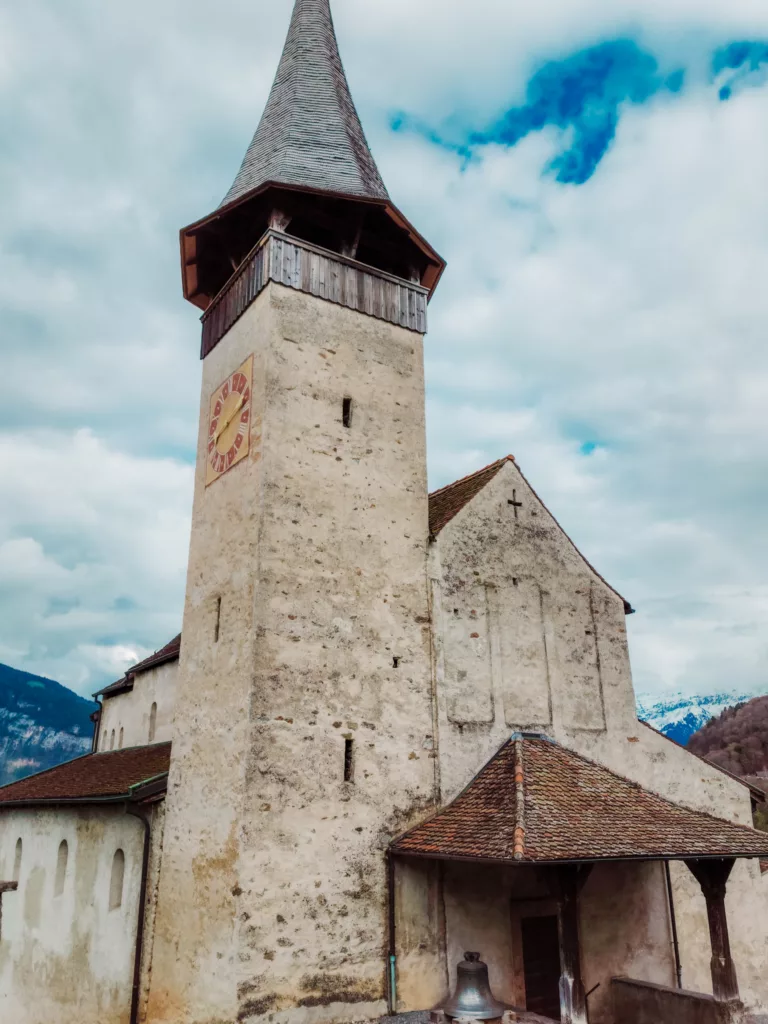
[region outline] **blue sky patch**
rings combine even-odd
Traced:
[[[717,79],[721,74],[726,77],[719,90],[720,101],[727,101],[738,91],[747,86],[762,85],[768,78],[768,41],[738,41],[717,49],[713,55],[712,68],[713,77]]]
[[[533,74],[527,86],[525,104],[508,109],[492,126],[480,131],[471,131],[465,141],[458,143],[445,138],[442,133],[399,112],[392,120],[392,129],[416,131],[433,143],[453,150],[467,159],[480,147],[491,144],[513,147],[531,133],[553,126],[562,130],[565,147],[546,168],[560,183],[582,185],[592,177],[615,137],[622,106],[627,103],[642,104],[661,92],[678,93],[684,87],[685,73],[682,68],[666,75],[661,73],[656,58],[629,39],[618,39],[583,49],[565,58],[545,63]]]

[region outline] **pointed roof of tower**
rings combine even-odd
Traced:
[[[388,194],[370,151],[351,95],[339,52],[330,7],[330,0],[296,0],[284,50],[264,113],[234,183],[221,205],[228,206],[269,182],[277,184],[369,199],[388,200]]]

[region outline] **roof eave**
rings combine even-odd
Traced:
[[[165,772],[131,786],[127,792],[121,794],[97,795],[78,797],[29,798],[16,801],[0,801],[0,813],[7,809],[20,809],[36,807],[72,807],[94,805],[110,805],[143,803],[152,798],[165,795],[167,788],[168,773]]]
[[[134,681],[132,677],[119,684],[112,684],[92,695],[95,700],[99,698],[108,699],[132,691],[134,687]]]
[[[403,230],[427,258],[429,266],[423,283],[430,299],[445,270],[446,262],[390,200],[322,189],[270,180],[221,207],[213,213],[181,229],[180,234],[180,250],[182,281],[184,298],[205,311],[213,300],[213,296],[205,296],[197,291],[197,251],[196,236],[199,231],[221,219],[245,203],[273,188],[294,192],[346,200],[382,209]]]
[[[392,856],[434,860],[484,864],[500,864],[524,867],[553,867],[572,864],[626,863],[639,862],[670,862],[694,860],[721,860],[725,858],[732,858],[742,860],[768,859],[768,843],[765,852],[739,853],[734,852],[705,854],[699,853],[662,853],[562,859],[538,859],[527,857],[518,859],[511,855],[507,857],[478,857],[446,853],[400,850],[393,846],[388,849]]]

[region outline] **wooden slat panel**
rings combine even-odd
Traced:
[[[270,280],[421,333],[425,333],[427,294],[420,286],[396,279],[382,272],[362,267],[345,258],[275,232],[269,232],[256,250],[249,255],[222,292],[218,295],[203,316],[201,359],[209,353],[258,296]]]

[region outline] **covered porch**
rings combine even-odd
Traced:
[[[440,948],[445,988],[455,986],[455,969],[465,950],[478,950],[489,965],[493,995],[509,1006],[567,1024],[686,1024],[716,1024],[741,1018],[737,971],[731,953],[725,900],[728,880],[737,858],[768,857],[768,835],[672,803],[541,736],[519,735],[510,740],[451,804],[394,842],[390,850],[392,953],[404,950],[396,929],[407,916],[399,906],[414,892],[414,877],[429,875],[437,890],[442,929]],[[682,989],[675,906],[669,870],[669,862],[682,861],[701,890],[706,907],[713,996]],[[394,971],[390,994],[396,1004],[398,973]],[[409,986],[404,967],[402,987]]]

